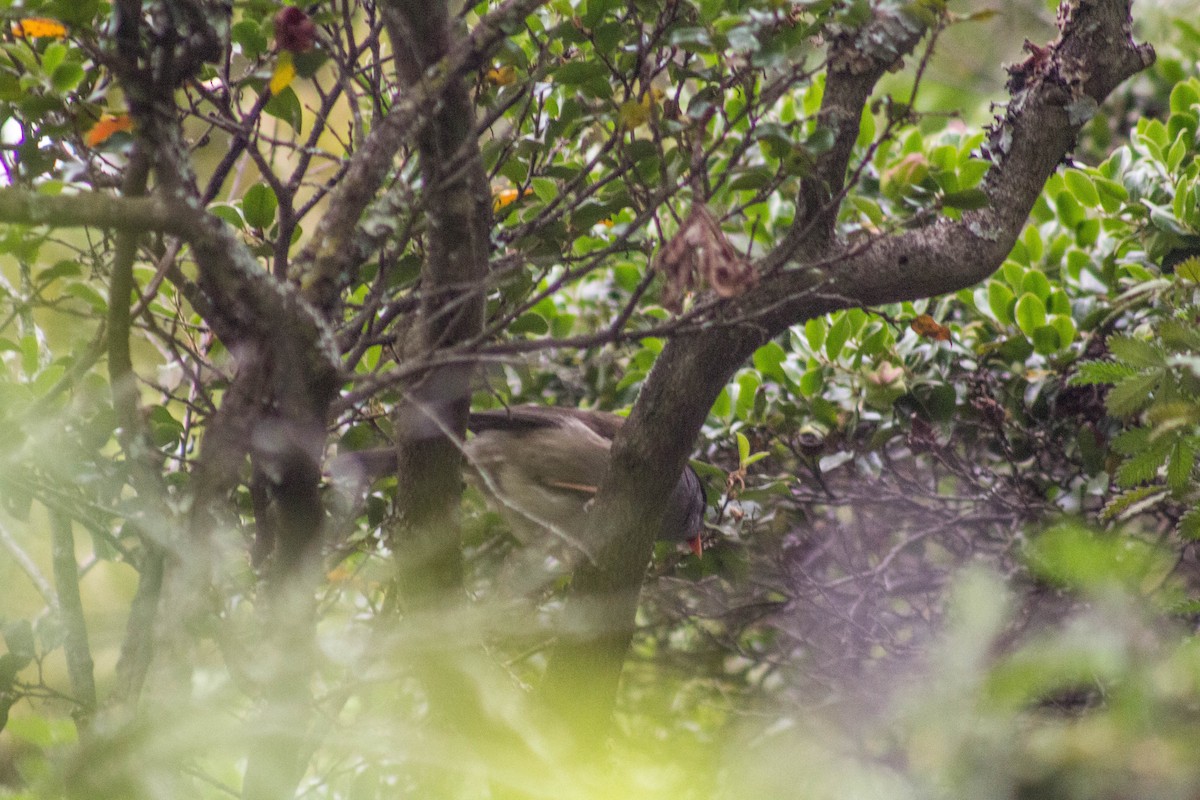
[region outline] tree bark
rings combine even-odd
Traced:
[[[480,333],[483,320],[483,286],[489,258],[490,194],[474,131],[474,111],[462,79],[446,83],[438,107],[416,137],[425,209],[427,256],[421,273],[419,342],[409,352],[416,357],[465,342]],[[396,538],[402,591],[409,600],[423,605],[432,598],[457,599],[462,580],[458,511],[461,488],[461,443],[465,434],[470,401],[472,364],[466,363],[430,370],[410,386],[396,413],[399,483],[397,502],[403,520]],[[414,86],[450,52],[456,28],[445,3],[393,0],[381,8],[402,79]]]

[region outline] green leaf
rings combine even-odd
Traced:
[[[1184,135],[1190,134],[1190,131],[1180,131],[1180,134],[1175,139],[1167,154],[1167,166],[1169,171],[1173,173],[1178,169],[1189,149],[1190,143],[1184,139]]]
[[[749,458],[750,452],[750,444],[748,439],[742,432],[737,432],[736,437],[738,452],[738,458],[739,466],[745,466],[745,462]]]
[[[894,344],[890,328],[885,324],[875,323],[868,331],[861,343],[860,352],[867,356],[878,356]]]
[[[769,453],[765,451],[760,451],[750,455],[749,457],[744,460],[742,466],[748,467],[767,457]]]
[[[68,62],[62,64],[55,69],[51,75],[51,84],[57,91],[65,93],[74,90],[82,80],[85,74],[83,67],[77,62]]]
[[[1128,416],[1143,410],[1151,401],[1153,392],[1159,383],[1161,376],[1157,373],[1140,373],[1123,380],[1111,389],[1106,398],[1106,409],[1114,416]]]
[[[209,207],[209,212],[221,219],[236,229],[241,229],[245,227],[245,219],[239,209],[233,206],[226,204],[216,204]]]
[[[732,408],[732,403],[728,387],[724,387],[719,394],[714,403],[710,411],[710,415],[722,420],[727,420],[731,414]]]
[[[519,317],[508,327],[508,331],[514,334],[522,334],[545,335],[549,330],[549,324],[543,315],[533,312],[527,312]]]
[[[59,42],[53,42],[46,46],[41,59],[41,67],[47,74],[51,73],[64,63],[69,51],[66,45]]]
[[[735,176],[728,182],[727,187],[730,191],[751,190],[757,190],[768,185],[775,179],[776,171],[762,166],[739,170]]]
[[[1171,113],[1182,113],[1193,110],[1200,102],[1200,93],[1197,89],[1195,81],[1189,81],[1176,84],[1171,91],[1169,105]]]
[[[1194,232],[1184,225],[1175,217],[1172,209],[1165,206],[1157,205],[1147,200],[1142,201],[1150,210],[1150,220],[1153,226],[1162,231],[1179,236],[1191,236]]]
[[[579,86],[585,89],[594,96],[605,98],[612,97],[612,87],[609,81],[609,71],[607,66],[599,60],[570,61],[551,72],[555,81],[565,86]]]
[[[1116,479],[1119,485],[1127,488],[1150,482],[1156,478],[1158,470],[1164,462],[1164,455],[1156,447],[1134,455],[1123,462],[1117,472]]]
[[[1176,265],[1176,273],[1179,278],[1194,283],[1200,283],[1200,257],[1192,256]]]
[[[1160,340],[1163,346],[1170,350],[1180,351],[1191,350],[1200,351],[1200,329],[1189,323],[1173,319],[1163,320],[1158,332]]]
[[[300,53],[292,53],[293,65],[298,76],[302,78],[312,78],[320,67],[328,60],[329,56],[323,49],[315,48],[309,51]]]
[[[802,375],[799,381],[799,386],[801,394],[806,398],[813,398],[817,396],[824,386],[825,381],[823,371],[818,367],[811,367]]]
[[[96,17],[100,12],[100,0],[53,0],[45,8],[53,18],[70,25],[89,26],[97,23]]]
[[[1169,568],[1171,557],[1169,552],[1161,551],[1132,537],[1094,532],[1077,524],[1064,524],[1052,528],[1034,539],[1030,547],[1030,567],[1045,579],[1061,585],[1087,589],[1100,589],[1115,583],[1136,590],[1149,575],[1158,575]]]
[[[1071,193],[1064,191],[1055,195],[1054,200],[1058,217],[1066,228],[1073,228],[1083,222],[1086,217],[1084,208]]]
[[[786,352],[776,341],[771,341],[756,350],[753,356],[753,366],[764,375],[779,383],[787,383],[788,379],[782,366],[786,358]]]
[[[824,344],[826,338],[828,326],[824,318],[817,317],[809,320],[805,323],[804,328],[805,337],[810,348],[814,351],[821,349]]]
[[[992,280],[988,282],[987,291],[988,306],[995,318],[1003,324],[1012,324],[1014,320],[1012,311],[1015,295],[1004,283],[998,280]]]
[[[263,183],[256,183],[247,190],[242,200],[242,211],[246,221],[252,227],[263,229],[268,228],[274,221],[278,203],[275,193],[269,186]]]
[[[1051,291],[1051,285],[1044,273],[1037,269],[1031,269],[1025,273],[1022,280],[1021,289],[1022,293],[1031,293],[1037,296],[1044,304],[1048,301]]]
[[[1176,442],[1170,453],[1167,465],[1167,485],[1172,491],[1177,493],[1182,492],[1189,487],[1193,470],[1195,465],[1196,445],[1192,440],[1184,438]]]
[[[735,416],[741,420],[747,420],[752,413],[757,392],[762,382],[758,373],[752,370],[744,370],[737,380],[738,392],[735,408]]]
[[[25,659],[11,652],[0,655],[0,721],[6,721],[7,710],[15,701],[15,697],[11,692],[12,685],[19,672],[32,661],[32,657]],[[4,724],[0,724],[1,731]]]
[[[272,96],[263,109],[265,113],[282,121],[290,126],[298,133],[302,132],[303,111],[299,100],[292,88],[288,87],[279,93]]]
[[[1100,194],[1089,177],[1078,169],[1069,169],[1064,173],[1063,177],[1068,189],[1085,207],[1097,207],[1100,203]]]
[[[546,178],[534,178],[531,182],[531,186],[536,196],[543,202],[547,203],[551,201],[557,196],[558,192],[557,184],[554,180]]]
[[[1158,504],[1166,497],[1166,493],[1161,486],[1140,486],[1125,490],[1106,503],[1100,515],[1102,521],[1112,521],[1126,515],[1132,516],[1137,513],[1144,512],[1147,508]]]
[[[1124,185],[1109,179],[1093,175],[1092,180],[1099,194],[1102,208],[1105,212],[1110,213],[1117,211],[1124,202],[1128,200],[1129,194]]]
[[[588,230],[593,226],[605,219],[609,218],[616,210],[608,204],[593,200],[589,200],[579,203],[571,217],[570,222],[572,227],[578,230]]]
[[[1014,310],[1015,321],[1022,332],[1031,337],[1033,332],[1045,324],[1046,318],[1044,303],[1033,293],[1024,293],[1018,298]]]
[[[67,260],[63,260],[58,262],[49,268],[42,271],[37,274],[37,282],[43,287],[48,285],[59,278],[68,277],[76,277],[80,275],[82,271],[80,265],[75,261]]]
[[[1047,310],[1049,314],[1064,315],[1070,315],[1072,311],[1071,301],[1067,293],[1060,288],[1052,289],[1047,303]]]
[[[1118,360],[1139,369],[1145,369],[1162,367],[1165,363],[1165,355],[1161,348],[1145,340],[1127,336],[1110,336],[1106,341],[1106,345],[1114,357]]]
[[[21,360],[22,372],[28,377],[34,376],[39,370],[41,359],[41,350],[37,336],[31,332],[20,339],[21,353]]]
[[[1062,345],[1062,341],[1056,328],[1051,325],[1043,325],[1036,328],[1030,338],[1034,345],[1035,352],[1044,355],[1049,355],[1061,349]]]
[[[1195,540],[1200,539],[1200,507],[1193,507],[1180,518],[1178,527],[1180,535],[1186,539]]]
[[[831,361],[837,361],[850,334],[850,320],[844,311],[834,315],[834,321],[828,332],[825,342],[825,350],[828,357]]]
[[[1121,454],[1128,455],[1141,451],[1148,447],[1153,430],[1148,427],[1135,427],[1122,431],[1112,439],[1112,447],[1114,451]]]
[[[1112,361],[1090,361],[1079,364],[1077,374],[1071,377],[1068,383],[1073,386],[1099,384],[1113,384],[1133,375],[1137,374],[1137,370],[1129,365]]]
[[[267,51],[269,43],[260,26],[257,22],[247,19],[242,19],[233,25],[230,33],[232,41],[240,47],[244,56],[250,60],[254,60]]]
[[[708,32],[704,27],[681,27],[672,30],[668,37],[668,44],[679,47],[687,52],[712,52],[713,44]]]
[[[66,293],[79,299],[90,305],[93,311],[100,313],[106,313],[107,309],[107,302],[105,298],[91,286],[87,284],[79,282],[70,282],[65,289]]]
[[[1077,329],[1073,318],[1065,314],[1055,314],[1050,318],[1049,323],[1058,333],[1059,341],[1059,349],[1069,347],[1074,341],[1077,333]]]

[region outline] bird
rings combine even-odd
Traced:
[[[468,429],[474,434],[462,444],[466,476],[507,523],[518,541],[528,542],[551,535],[572,541],[607,469],[612,442],[625,419],[609,412],[527,404],[469,413]],[[694,554],[701,556],[705,495],[698,475],[689,464],[682,472],[669,498],[655,538],[686,543]],[[395,450],[386,448],[347,452],[334,458],[326,471],[344,498],[360,498],[372,481],[396,469]]]
[[[508,408],[471,412],[468,427],[474,434],[463,447],[469,477],[508,523],[519,540],[532,537],[538,530],[577,531],[607,469],[612,442],[625,419],[609,412],[564,407],[521,405]],[[693,553],[701,556],[705,496],[697,472],[689,465],[684,468],[669,497],[655,538],[668,541],[686,542]]]

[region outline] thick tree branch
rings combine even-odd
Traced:
[[[113,405],[120,426],[118,437],[130,468],[132,485],[137,493],[138,511],[134,526],[142,543],[138,590],[131,606],[111,700],[118,705],[136,705],[153,655],[153,631],[162,582],[164,535],[152,535],[144,523],[151,513],[163,508],[166,490],[161,471],[161,454],[153,444],[146,421],[140,412],[138,387],[130,352],[129,337],[132,320],[130,305],[134,291],[133,269],[140,230],[120,230],[117,234],[108,302],[107,337],[108,366]],[[150,164],[141,141],[135,144],[123,183],[125,197],[139,197],[146,192]]]
[[[955,220],[943,219],[916,231],[880,238],[864,246],[834,246],[820,256],[828,267],[820,269],[800,263],[765,278],[759,286],[724,305],[714,319],[712,328],[692,337],[671,339],[659,358],[629,419],[614,443],[611,466],[589,519],[590,532],[607,543],[596,565],[577,576],[571,605],[583,616],[599,596],[623,622],[583,641],[562,641],[555,650],[546,680],[546,693],[564,707],[583,708],[584,728],[598,729],[607,718],[630,637],[640,581],[652,544],[652,517],[644,510],[661,508],[714,399],[732,374],[755,349],[794,324],[835,309],[933,296],[966,287],[990,275],[1007,255],[1045,181],[1071,147],[1082,126],[1113,87],[1153,62],[1153,50],[1131,40],[1128,0],[1079,0],[1060,16],[1061,38],[1013,69],[1012,96],[1007,113],[991,134],[993,165],[984,183],[990,206]]]
[[[115,198],[109,195],[94,193],[49,196],[14,187],[0,187],[0,221],[7,223],[61,227],[90,227],[138,232],[160,232],[187,239],[191,233],[192,216],[190,212],[182,213],[177,204],[161,197],[133,197]]]
[[[455,78],[442,89],[441,101],[417,136],[422,180],[428,254],[422,272],[420,336],[409,347],[415,355],[453,346],[477,336],[482,326],[482,297],[476,289],[486,276],[490,245],[490,195],[476,140],[473,109],[462,78]],[[403,476],[397,500],[403,522],[399,555],[406,590],[414,598],[453,592],[461,585],[461,559],[457,533],[457,510],[461,479],[459,440],[464,436],[469,405],[471,364],[462,363],[429,372],[410,389],[408,400],[397,409],[398,462]],[[456,30],[445,5],[393,0],[381,7],[402,79],[416,86],[449,57]]]
[[[880,14],[869,23],[858,29],[842,33],[831,43],[826,82],[817,124],[833,134],[833,146],[820,157],[813,174],[802,182],[797,204],[798,212],[785,242],[776,250],[775,257],[790,257],[801,242],[810,252],[822,250],[832,242],[838,209],[837,198],[845,185],[847,170],[859,130],[863,111],[878,81],[916,46],[926,31],[926,25],[917,17],[902,13]]]

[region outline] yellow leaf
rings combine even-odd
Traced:
[[[65,26],[56,20],[48,18],[27,18],[19,20],[12,25],[12,33],[19,38],[63,38],[68,34]]]
[[[650,108],[648,103],[644,103],[637,100],[629,100],[621,104],[618,113],[618,123],[622,130],[632,130],[648,122],[650,115]]]
[[[515,68],[510,65],[505,65],[489,69],[485,77],[489,83],[498,86],[505,86],[510,85],[516,81],[517,75]]]
[[[638,98],[628,100],[621,104],[618,111],[618,124],[624,130],[632,130],[648,122],[650,118],[652,107],[657,106],[665,95],[664,91],[656,87],[651,87]]]
[[[270,92],[276,96],[289,86],[296,74],[291,52],[287,51],[281,51],[278,56],[277,61],[270,82]]]

